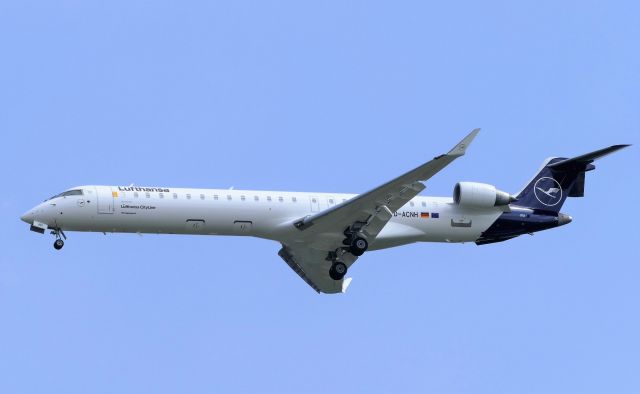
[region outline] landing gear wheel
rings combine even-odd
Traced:
[[[64,245],[64,241],[61,239],[56,239],[56,240],[53,245],[56,250],[61,250]]]
[[[364,238],[358,237],[357,236],[351,243],[349,250],[354,256],[360,256],[366,251],[368,247],[368,243]]]
[[[330,277],[334,280],[341,280],[346,275],[347,271],[347,266],[342,262],[334,262],[331,267],[329,271],[329,273]]]

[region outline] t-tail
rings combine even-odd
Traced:
[[[585,186],[585,173],[595,169],[593,162],[597,159],[621,149],[630,145],[615,145],[613,146],[572,158],[552,158],[545,160],[540,170],[516,197],[510,205],[510,210],[504,213],[476,240],[476,244],[482,245],[505,241],[519,236],[549,229],[570,223],[573,219],[568,215],[559,212],[567,197],[583,197]]]
[[[629,146],[630,145],[613,145],[613,146],[572,158],[552,158],[545,160],[541,169],[517,196],[513,205],[530,208],[537,212],[557,215],[568,197],[584,197],[585,173],[596,168],[592,163],[597,159]]]

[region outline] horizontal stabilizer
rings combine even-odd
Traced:
[[[572,158],[567,159],[548,165],[548,167],[555,171],[562,170],[584,170],[588,164],[592,163],[595,160],[627,147],[631,145],[624,144],[622,145],[615,145],[592,152]]]

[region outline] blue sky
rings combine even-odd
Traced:
[[[363,192],[449,149],[474,126],[484,128],[466,155],[430,181],[424,194],[450,195],[455,181],[483,181],[512,192],[519,190],[547,156],[576,155],[616,143],[638,143],[640,96],[639,8],[636,2],[268,2],[6,1],[0,3],[0,160],[3,170],[0,266],[0,393],[173,393],[250,392],[625,393],[640,392],[639,240],[634,208],[639,202],[637,146],[603,159],[587,178],[587,197],[569,200],[562,210],[575,218],[572,225],[491,246],[424,244],[368,253],[350,270],[354,280],[346,296],[315,295],[277,256],[278,244],[258,239],[176,236],[71,233],[63,251],[53,251],[52,238],[29,232],[18,216],[40,201],[71,186],[83,184],[123,184],[345,192]]]

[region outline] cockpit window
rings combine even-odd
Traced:
[[[83,195],[83,191],[80,189],[76,189],[74,190],[69,190],[53,196],[48,199],[49,200],[60,197],[73,196],[79,195]]]
[[[82,190],[78,189],[77,190],[73,190],[67,191],[63,193],[62,192],[62,196],[68,196],[79,195],[83,195],[83,194]]]

